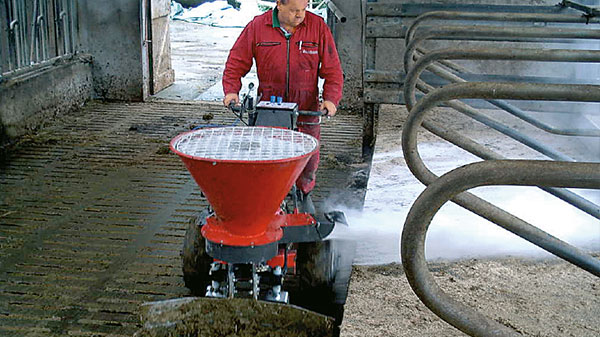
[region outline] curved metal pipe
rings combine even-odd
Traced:
[[[339,8],[331,1],[327,1],[327,6],[332,12],[336,18],[339,22],[344,23],[347,21],[347,18]]]
[[[414,92],[419,74],[437,60],[449,58],[486,59],[535,60],[573,62],[577,61],[586,62],[600,62],[600,51],[562,50],[537,50],[525,49],[521,50],[491,49],[474,49],[470,50],[446,49],[430,53],[417,62],[407,77],[404,89],[408,107],[412,107],[416,99]],[[573,161],[569,157],[548,147],[534,139],[507,128],[500,123],[480,113],[465,103],[458,101],[450,101],[448,105],[461,112],[493,128],[554,159],[568,161]],[[541,188],[547,192],[595,217],[600,219],[600,209],[596,204],[570,191],[552,188]],[[481,154],[481,146],[470,143],[470,150],[458,144],[462,148],[485,159],[505,159],[499,155],[492,156],[488,153]],[[457,133],[446,139],[454,143],[459,139],[459,143],[465,143],[464,138],[461,142],[459,137],[467,138]],[[439,132],[440,126],[433,130],[430,123],[424,122],[423,126],[434,133]],[[421,83],[419,89],[424,92],[429,92],[433,88]],[[449,80],[461,78],[448,73]],[[489,100],[493,102],[503,102],[498,100]]]
[[[555,160],[566,161],[574,161],[573,159],[557,151],[547,147],[542,143],[532,138],[515,131],[510,128],[479,112],[477,110],[462,102],[457,100],[447,102],[447,105],[464,114],[514,139],[521,142],[525,145]],[[566,189],[546,187],[539,188],[596,218],[600,220],[600,207],[596,204],[577,194]],[[483,159],[507,159],[499,154],[492,156],[488,154],[481,155],[467,149],[467,150]],[[420,88],[421,91],[428,92],[435,89],[427,85],[427,88]],[[449,141],[466,150],[466,148],[456,143],[456,139]]]
[[[523,41],[523,38],[570,39],[600,39],[600,30],[555,29],[543,28],[524,28],[502,27],[472,26],[448,26],[441,28],[431,28],[420,30],[419,35],[415,35],[414,39],[407,45],[403,60],[406,73],[412,68],[414,53],[419,43],[430,38],[447,38],[471,40],[503,41],[512,42],[518,42]]]
[[[568,136],[595,137],[600,137],[600,129],[594,128],[560,128],[553,126],[531,116],[521,109],[503,100],[486,100],[491,104],[532,125],[546,132],[557,135]],[[468,82],[461,77],[451,72],[444,69],[438,65],[432,64],[425,69],[442,78],[454,83]],[[444,62],[441,59],[439,63]],[[471,106],[465,104],[465,106],[469,107]]]
[[[441,103],[452,99],[471,98],[486,98],[547,100],[552,101],[580,101],[585,102],[600,101],[600,86],[586,85],[567,85],[516,83],[460,83],[449,85],[428,94],[412,109],[404,125],[402,136],[402,149],[407,165],[414,176],[426,185],[433,183],[438,177],[426,167],[419,154],[417,146],[417,132],[424,119],[427,112]],[[524,228],[531,232],[539,232],[537,228],[488,202],[469,193],[463,193],[452,200],[457,204],[508,230],[513,232],[519,228]],[[593,258],[581,253],[576,248],[553,237],[542,231],[546,238],[552,238],[552,242],[560,242],[560,245],[554,245],[550,247],[540,246],[556,255],[596,275],[600,275],[600,265]]]
[[[418,64],[422,69],[420,73],[408,74],[406,79],[406,83],[418,82],[418,76],[426,69],[439,76],[454,83],[467,82],[463,78],[444,69],[432,63],[445,61],[449,59],[490,60],[522,60],[548,62],[577,62],[600,63],[600,51],[590,50],[530,49],[512,49],[512,50],[496,48],[460,49],[450,48],[430,52],[421,58],[426,57],[425,64],[415,63],[415,68]],[[562,129],[553,127],[527,115],[524,111],[502,100],[488,100],[488,102],[501,108],[519,118],[545,131],[555,134],[573,136],[600,137],[600,130],[596,129]],[[407,105],[412,106],[414,103],[414,88],[412,85],[404,86],[405,95],[409,95],[412,99],[407,98]],[[410,77],[417,76],[416,79]],[[410,91],[412,91],[412,97]]]
[[[575,161],[574,159],[562,153],[547,146],[543,143],[512,128],[484,114],[465,103],[458,100],[453,100],[446,103],[450,107],[479,122],[509,137],[538,152],[552,159],[562,161]],[[419,90],[425,93],[435,90],[435,88],[426,84],[419,85]]]
[[[441,60],[438,62],[453,72],[466,73],[470,72],[464,67],[452,62],[444,60]],[[414,50],[420,54],[424,55],[425,54],[429,53],[429,50],[424,49],[420,47],[418,47]],[[417,61],[418,57],[416,54],[413,59]]]
[[[437,211],[448,201],[459,195],[467,194],[462,192],[475,187],[493,185],[552,186],[600,189],[600,163],[571,163],[547,161],[512,161],[485,161],[467,165],[445,174],[427,187],[414,203],[407,217],[401,237],[401,254],[402,264],[411,287],[424,304],[437,315],[460,330],[472,336],[522,336],[519,333],[481,314],[475,310],[453,299],[440,289],[428,269],[425,257],[425,241],[428,227]],[[523,227],[516,225],[511,231],[516,234],[543,247],[564,244],[536,228]],[[588,270],[594,270],[593,274],[600,277],[600,261],[590,257]],[[575,249],[574,253],[581,254]]]
[[[581,11],[585,13],[586,17],[592,18],[598,15],[600,15],[600,10],[590,6],[584,5],[567,0],[563,0],[558,4],[563,7],[567,7],[575,9]]]
[[[447,102],[447,105],[486,125],[490,126],[496,130],[508,135],[512,138],[522,142],[531,148],[539,151],[556,160],[569,161],[573,161],[570,157],[566,156],[559,152],[551,149],[547,149],[545,145],[530,137],[525,136],[513,131],[509,128],[482,114],[468,105],[456,100]],[[426,129],[465,150],[483,159],[508,159],[503,156],[494,152],[462,135],[455,132],[451,134],[446,130],[444,136],[440,136],[440,132],[443,127],[432,128],[431,122],[424,121],[423,125]],[[544,191],[562,200],[596,218],[600,220],[600,206],[575,193],[566,189],[546,187],[539,187]],[[421,91],[426,92],[433,90],[429,85],[427,88],[420,88]],[[488,150],[486,153],[482,149]]]
[[[412,39],[418,26],[424,22],[430,20],[461,20],[484,21],[513,22],[529,22],[552,23],[600,23],[600,19],[596,18],[587,18],[583,16],[578,16],[559,14],[531,13],[489,13],[467,12],[441,11],[431,11],[420,15],[410,25],[407,30],[405,40],[406,46]]]
[[[418,79],[422,72],[430,65],[439,60],[444,59],[483,60],[504,60],[527,61],[554,62],[581,62],[600,63],[600,51],[592,50],[547,49],[531,49],[515,48],[511,49],[499,48],[478,48],[466,49],[450,48],[431,52],[421,57],[408,71],[404,85],[404,92],[407,105],[411,110],[416,101],[415,88]]]

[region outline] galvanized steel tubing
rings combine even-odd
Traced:
[[[585,13],[585,17],[590,18],[600,15],[600,10],[593,7],[584,5],[570,1],[566,0],[562,0],[559,4],[560,6],[572,8],[581,11]]]
[[[560,134],[599,137],[598,131],[589,129],[556,129],[536,120],[499,99],[595,102],[600,102],[600,86],[590,85],[517,83],[467,83],[459,76],[433,63],[438,62],[456,71],[449,59],[492,60],[520,60],[554,62],[600,62],[600,51],[576,50],[547,50],[482,48],[465,50],[449,49],[427,52],[414,63],[413,58],[420,42],[429,38],[500,41],[524,41],[528,39],[600,39],[600,30],[589,30],[491,27],[487,26],[470,27],[464,26],[417,30],[419,24],[427,19],[544,22],[587,22],[586,18],[549,14],[530,14],[429,12],[417,18],[407,33],[407,49],[403,60],[408,74],[404,85],[404,97],[411,112],[403,128],[402,147],[408,168],[419,180],[428,186],[414,204],[407,218],[402,235],[401,246],[402,262],[412,288],[422,301],[436,314],[465,333],[474,336],[519,336],[518,332],[494,321],[448,296],[437,285],[428,270],[424,250],[426,232],[433,217],[443,204],[450,200],[480,216],[595,275],[600,277],[600,261],[517,217],[465,191],[478,186],[491,185],[516,185],[537,186],[600,219],[600,207],[563,188],[567,187],[600,189],[600,163],[573,163],[569,157],[525,135],[519,133],[457,99],[486,99],[529,123],[546,131]],[[560,162],[544,161],[502,160],[502,156],[457,132],[425,119],[426,113],[442,102]],[[464,166],[439,177],[426,167],[419,154],[417,146],[417,130],[421,126],[450,142],[482,158],[491,160]],[[458,82],[436,90],[419,79],[419,75],[426,69],[452,82]],[[428,94],[417,103],[415,95],[416,87]]]
[[[56,2],[55,8],[57,15],[57,20],[61,23],[57,23],[57,28],[60,36],[62,36],[62,54],[74,53],[75,51],[74,41],[75,37],[75,26],[76,14],[74,2],[71,0],[60,0]]]
[[[508,160],[506,161],[487,161],[466,165],[445,174],[427,187],[414,203],[407,217],[401,237],[401,254],[403,267],[410,285],[422,302],[436,314],[463,332],[472,336],[522,336],[518,332],[483,315],[471,308],[453,299],[440,289],[428,269],[425,257],[425,242],[427,230],[435,214],[447,201],[472,198],[466,191],[473,187],[495,185],[546,186],[600,189],[600,163],[575,163],[544,161],[528,161]],[[561,251],[575,259],[579,259],[582,253],[532,226],[512,216],[487,207],[482,203],[483,216],[497,220],[501,219],[500,223],[511,224],[509,228],[501,226],[548,250]],[[474,96],[465,93],[469,91],[469,85],[460,84],[425,100],[428,100],[416,108],[419,112],[412,114],[413,126],[427,110],[446,99]],[[600,262],[588,256],[581,256],[581,264],[587,265],[585,269],[600,277]],[[492,87],[477,91],[477,96],[490,96]],[[511,91],[511,84],[501,84],[495,87],[505,91]],[[533,90],[528,92],[533,95],[539,91]]]
[[[600,18],[591,18],[582,16],[559,14],[533,13],[490,13],[468,12],[440,11],[433,11],[422,14],[415,19],[408,28],[406,33],[405,42],[407,45],[413,39],[415,32],[419,25],[428,20],[459,20],[482,21],[513,22],[523,22],[527,23],[531,22],[542,23],[600,23]]]
[[[441,11],[434,11],[425,13],[416,18],[407,30],[405,42],[408,45],[413,40],[416,30],[420,24],[428,20],[460,20],[483,21],[516,22],[562,23],[582,23],[587,24],[592,23],[596,24],[600,22],[599,18],[572,15],[558,14],[532,13],[485,13],[463,12]],[[596,129],[567,129],[555,128],[527,115],[524,111],[504,101],[494,100],[489,100],[490,103],[539,128],[550,133],[562,135],[583,136],[589,136],[596,137],[600,136],[600,130]],[[437,66],[432,65],[427,69],[439,76],[453,82],[462,82],[465,80],[458,76]],[[465,72],[465,69],[447,61],[446,58],[440,58],[437,62],[455,71],[461,72]],[[408,59],[411,66],[415,55],[405,55]],[[429,53],[417,47],[415,50],[424,54]],[[408,72],[409,64],[405,62],[405,66]],[[567,62],[577,62],[577,60],[570,60]],[[594,62],[598,62],[597,58]]]
[[[497,98],[502,99],[531,100],[600,102],[600,86],[590,85],[569,85],[518,83],[458,83],[449,85],[431,92],[418,102],[411,111],[403,128],[402,139],[402,149],[407,165],[413,174],[422,182],[427,185],[432,184],[438,177],[426,167],[419,154],[417,146],[417,132],[423,121],[427,112],[441,103],[449,100],[466,98],[485,99]],[[556,255],[600,277],[600,262],[592,257],[583,253],[576,248],[546,233],[505,211],[469,193],[462,193],[452,199],[455,203],[512,232]],[[596,164],[596,168],[600,173],[600,164]],[[541,171],[537,174],[544,175],[546,171]],[[542,184],[540,187],[547,189],[547,185]]]
[[[444,38],[481,41],[523,42],[529,39],[600,39],[600,30],[590,30],[551,28],[528,28],[477,26],[446,26],[439,28],[427,28],[416,32],[413,39],[407,44],[404,56],[404,66],[407,73],[414,63],[414,53],[419,43],[430,38]]]
[[[577,62],[600,63],[600,51],[586,50],[563,50],[555,49],[551,50],[535,49],[529,49],[513,50],[493,48],[487,48],[483,49],[446,49],[429,52],[426,57],[425,66],[421,71],[425,68],[440,77],[455,83],[466,82],[463,78],[438,66],[434,65],[435,62],[440,62],[450,59],[489,60],[520,60],[551,62]],[[487,100],[492,104],[531,124],[547,132],[560,135],[571,136],[600,137],[600,130],[593,128],[582,129],[578,128],[560,128],[554,127],[530,116],[520,109],[502,100]],[[414,104],[414,87],[405,87],[405,94],[407,90],[413,90],[413,99],[409,104]],[[566,160],[571,160],[566,157],[562,156],[559,153],[555,159]],[[411,70],[414,70],[420,62],[417,62]],[[474,110],[465,104],[465,108]],[[418,83],[418,76],[421,74],[416,74]]]
[[[0,23],[8,29],[0,30],[0,41],[8,46],[0,45],[0,73],[7,73],[27,68],[32,65],[38,64],[56,57],[75,53],[76,24],[77,16],[75,0],[37,0],[28,2],[24,0],[7,0],[5,5],[0,6],[0,20],[5,21]]]
[[[600,62],[600,51],[578,50],[565,50],[503,49],[488,48],[484,49],[445,49],[429,53],[418,60],[407,76],[404,86],[404,94],[409,110],[413,107],[416,101],[415,90],[420,74],[433,63],[442,59],[513,60],[547,61],[558,62]],[[551,148],[529,136],[523,134],[489,117],[461,101],[450,101],[447,105],[468,116],[498,131],[555,160],[573,161],[571,158]],[[449,131],[440,131],[445,128],[427,121],[422,124],[428,130],[478,156],[485,159],[504,159],[504,157],[487,149],[457,132]],[[563,189],[549,188],[541,188],[549,193],[593,216],[600,219],[600,207],[575,193]],[[418,88],[426,93],[433,89],[422,83]],[[450,80],[462,79],[448,76]],[[454,75],[447,72],[446,75]]]
[[[9,65],[9,69],[16,69],[27,65],[29,61],[28,57],[26,41],[26,20],[27,18],[25,8],[25,4],[23,0],[12,0],[7,2],[5,8],[0,8],[0,10],[7,10],[8,32],[9,50],[12,50],[12,55],[8,55]]]
[[[327,0],[326,3],[327,7],[329,8],[336,18],[338,20],[342,23],[345,23],[347,19],[347,18],[339,8],[331,1]]]
[[[31,21],[31,27],[30,32],[31,34],[29,51],[30,53],[30,60],[31,64],[40,62],[48,59],[49,52],[48,29],[48,3],[45,1],[40,1],[36,0],[34,3],[34,12]]]

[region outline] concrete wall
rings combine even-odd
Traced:
[[[35,67],[32,71],[12,76],[0,83],[0,144],[36,129],[47,120],[81,106],[92,96],[92,85],[91,56],[79,56],[68,59],[60,59],[55,62]]]
[[[345,78],[343,99],[341,103],[342,107],[347,108],[362,107],[362,33],[361,0],[333,0],[334,3],[345,16],[348,20],[343,23],[337,22],[334,30],[336,42],[342,65]]]
[[[103,1],[79,1],[80,25],[80,50],[93,56],[92,71],[94,82],[94,91],[95,97],[109,100],[131,100],[138,101],[143,99],[143,76],[141,38],[141,1],[125,0],[105,0]]]
[[[92,98],[115,100],[138,101],[143,100],[143,86],[144,82],[141,41],[141,1],[127,0],[81,1],[77,2],[77,22],[79,34],[77,38],[77,56],[35,66],[3,76],[0,86],[0,144],[38,128],[48,119],[76,108]]]

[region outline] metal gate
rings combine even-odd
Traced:
[[[23,70],[32,65],[39,64],[57,57],[74,53],[76,48],[75,42],[77,22],[77,5],[75,0],[4,0],[0,9],[0,78],[14,71]]]
[[[565,1],[553,6],[525,6],[410,4],[365,2],[365,42],[364,95],[370,120],[376,119],[378,103],[406,104],[409,115],[402,132],[402,149],[407,165],[415,177],[428,186],[413,205],[405,223],[401,243],[402,262],[410,285],[421,300],[436,314],[460,330],[472,336],[519,336],[518,332],[487,317],[457,301],[438,287],[427,266],[424,242],[430,222],[444,203],[451,201],[596,276],[600,276],[600,260],[482,199],[465,191],[480,186],[503,185],[535,186],[579,209],[596,219],[600,219],[600,206],[570,188],[581,188],[600,191],[600,124],[592,122],[600,119],[600,84],[594,75],[578,77],[560,76],[564,66],[580,65],[584,71],[598,74],[600,59],[600,28],[597,9]],[[440,123],[427,118],[432,109],[442,105],[453,109],[478,123],[518,142],[536,153],[533,160],[513,159]],[[465,165],[439,176],[432,172],[420,156],[417,144],[417,131],[422,127],[441,138],[480,158],[482,162]],[[397,71],[381,71],[376,68],[377,38],[396,38],[405,40],[401,69]],[[588,140],[595,145],[588,157],[577,157],[521,131],[521,123],[548,137],[561,137],[566,142],[575,137]],[[498,74],[494,66],[507,67],[502,62],[541,64],[540,69],[549,64],[561,64],[552,76],[523,76],[518,72]],[[591,118],[586,125],[573,126],[566,123],[551,123],[538,115],[556,109],[568,120],[581,116],[583,110]],[[517,126],[508,125],[498,118],[499,114],[508,114]],[[553,107],[539,105],[541,101],[553,101]],[[489,67],[472,67],[486,61]],[[533,114],[530,107],[543,108]],[[453,42],[444,45],[430,40]]]

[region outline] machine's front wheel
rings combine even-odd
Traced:
[[[346,294],[339,294],[340,289],[336,285],[336,280],[340,267],[340,256],[335,247],[334,241],[328,239],[327,241],[307,242],[298,244],[296,263],[297,272],[299,279],[299,298],[297,304],[310,310],[335,318],[338,325],[341,323],[343,312],[343,306]],[[343,296],[343,301],[338,300]]]
[[[184,278],[185,286],[191,290],[192,294],[199,296],[204,296],[210,281],[209,276],[209,271],[213,258],[206,253],[205,246],[205,241],[200,233],[200,229],[205,220],[209,212],[202,212],[198,217],[190,219],[187,225],[182,254],[183,266],[182,266]]]

